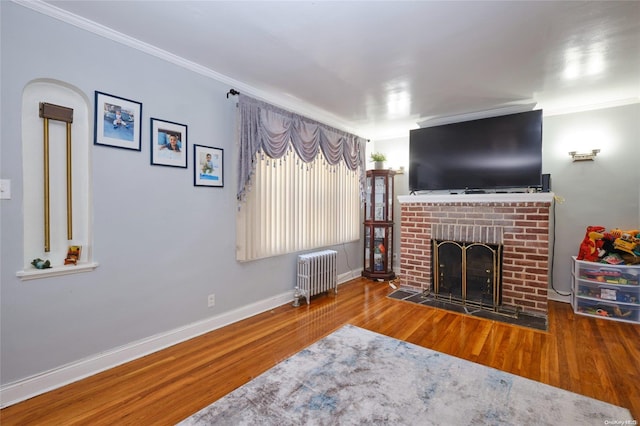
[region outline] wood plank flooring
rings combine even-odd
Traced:
[[[212,332],[191,340],[4,409],[0,413],[1,425],[172,425],[206,406],[317,340],[348,323],[396,338],[630,409],[634,418],[640,421],[640,325],[614,322],[574,315],[569,304],[550,302],[549,331],[543,332],[386,298],[392,290],[385,284],[359,278],[340,286],[338,294],[319,295],[310,304],[296,308],[286,305]]]

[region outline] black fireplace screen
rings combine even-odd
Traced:
[[[494,245],[482,243],[469,243],[452,241],[432,240],[432,251],[433,259],[432,266],[433,292],[437,297],[446,299],[453,302],[478,306],[485,308],[496,309],[501,305],[501,283],[502,245]]]

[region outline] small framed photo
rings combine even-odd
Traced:
[[[186,125],[159,119],[151,118],[151,164],[176,167],[187,168],[187,127]]]
[[[94,139],[94,144],[141,151],[141,131],[142,103],[96,91],[95,96]]]
[[[194,186],[224,187],[223,170],[223,149],[219,148],[203,146],[194,144]]]

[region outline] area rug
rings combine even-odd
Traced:
[[[437,299],[432,295],[426,295],[422,292],[400,288],[390,293],[388,297],[393,299],[407,301],[425,306],[434,307],[472,316],[530,328],[542,331],[547,331],[547,322],[546,318],[535,316],[522,312],[494,312],[490,310],[473,307],[463,306],[460,304],[448,302],[442,299]]]
[[[361,425],[378,424],[409,425],[583,425],[624,424],[632,419],[630,412],[626,409],[457,358],[353,326],[347,325],[277,365],[258,377],[183,421],[178,425]]]

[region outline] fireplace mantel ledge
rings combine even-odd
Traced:
[[[440,193],[412,195],[401,195],[397,197],[400,204],[415,203],[451,203],[470,202],[474,203],[491,202],[552,202],[554,198],[554,193],[549,192],[545,193],[498,193],[476,194],[458,194]]]

